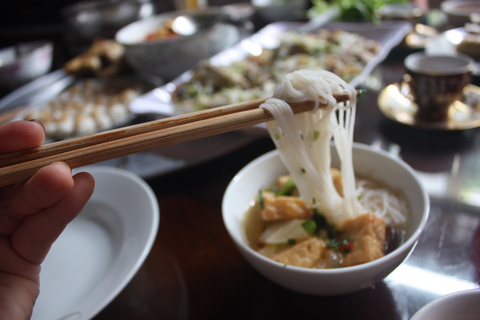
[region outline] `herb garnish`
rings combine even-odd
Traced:
[[[289,195],[293,194],[292,193],[296,188],[293,178],[290,178],[285,184],[283,188],[276,193],[277,196]]]
[[[264,207],[264,202],[263,193],[261,189],[260,188],[258,196],[259,200],[259,205],[260,209],[262,209],[263,211]]]
[[[282,247],[291,245],[295,245],[296,244],[296,240],[294,239],[288,239],[287,242],[278,243],[274,244],[274,247]]]

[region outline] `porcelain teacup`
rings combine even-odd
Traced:
[[[465,55],[428,55],[422,52],[410,54],[405,60],[404,63],[408,75],[411,92],[414,102],[418,105],[418,109],[416,117],[421,120],[436,121],[442,121],[447,119],[450,105],[463,97],[463,89],[470,81],[472,72],[474,65],[473,59]]]

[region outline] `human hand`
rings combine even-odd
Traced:
[[[65,228],[80,212],[92,194],[94,187],[93,177],[87,173],[79,173],[72,177],[71,170],[65,163],[57,162],[41,168],[30,180],[18,184],[0,188],[0,320],[30,319],[35,301],[39,293],[39,282],[40,266],[53,243]],[[44,142],[45,132],[42,125],[34,121],[17,121],[0,125],[0,153],[16,151],[39,146]]]

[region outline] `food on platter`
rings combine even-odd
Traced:
[[[54,98],[35,106],[29,106],[22,115],[22,119],[36,119],[43,123],[45,127],[47,137],[55,140],[92,133],[119,125],[124,123],[130,119],[129,103],[143,92],[140,84],[136,82],[126,81],[112,81],[96,79],[86,79],[81,81],[76,82]]]
[[[380,52],[381,47],[378,42],[354,33],[341,30],[320,30],[313,33],[302,33],[291,31],[282,34],[276,47],[268,48],[254,45],[249,56],[225,65],[213,64],[210,59],[202,62],[194,69],[191,78],[178,86],[172,96],[177,111],[182,113],[260,98],[272,96],[276,84],[280,82],[286,74],[299,69],[321,69],[330,71],[338,75],[344,80],[348,82],[361,73],[368,62]]]
[[[477,60],[480,60],[480,15],[472,14],[471,17],[471,22],[465,23],[464,29],[465,33],[464,37],[457,46],[457,51],[461,53],[466,54]]]
[[[77,76],[109,77],[117,74],[121,72],[125,66],[124,61],[124,46],[114,40],[100,38],[96,38],[89,49],[85,52],[69,60],[64,66],[64,70],[69,74]]]
[[[357,177],[354,172],[352,155],[353,141],[353,130],[357,100],[356,90],[335,74],[324,70],[299,70],[288,74],[276,87],[273,96],[260,106],[273,114],[275,120],[267,123],[267,128],[289,173],[281,177],[268,188],[262,189],[245,215],[244,226],[249,245],[263,255],[285,264],[309,268],[329,268],[353,266],[378,259],[396,248],[403,240],[410,215],[409,205],[402,194],[377,183],[366,177]],[[294,115],[288,103],[313,99],[316,104],[315,111]],[[339,168],[332,168],[330,146],[332,138],[341,163]],[[349,95],[349,102],[338,104],[332,95],[346,91]],[[327,104],[327,108],[319,108],[319,103]]]
[[[480,33],[467,33],[457,47],[457,51],[461,53],[466,54],[477,60],[480,60]]]
[[[464,28],[466,33],[461,41],[457,47],[457,51],[461,53],[466,54],[477,60],[480,60],[480,23],[467,23]]]
[[[167,19],[160,27],[153,32],[149,33],[145,38],[145,42],[148,42],[158,40],[162,40],[175,38],[181,36],[172,29],[172,26],[174,19]]]

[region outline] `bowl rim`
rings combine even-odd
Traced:
[[[161,39],[161,38],[148,41],[142,40],[139,42],[126,42],[119,39],[122,33],[126,32],[125,30],[146,24],[158,21],[158,24],[154,30],[158,29],[166,20],[175,18],[182,15],[190,14],[217,13],[219,16],[226,13],[219,7],[210,7],[197,11],[193,11],[188,9],[184,9],[166,12],[155,15],[129,23],[118,30],[115,34],[114,39],[118,42],[126,47],[147,47],[165,43],[172,43],[189,40],[194,38],[201,37],[210,32],[214,27],[203,29],[191,35],[180,35],[177,37]],[[148,31],[146,35],[148,35]]]
[[[64,16],[68,16],[80,14],[84,11],[88,11],[93,12],[98,11],[98,9],[102,9],[111,6],[117,6],[125,4],[140,5],[151,1],[145,0],[131,0],[127,1],[103,0],[98,1],[82,1],[70,4],[62,8],[59,12]]]
[[[467,55],[461,53],[457,53],[453,55],[441,54],[428,54],[424,52],[417,52],[409,55],[405,58],[404,63],[405,68],[410,71],[419,74],[426,74],[430,76],[443,76],[456,75],[465,73],[469,73],[473,71],[475,63],[474,59]],[[439,58],[451,60],[460,60],[466,63],[465,65],[456,67],[451,69],[438,69],[436,70],[428,69],[420,65],[416,68],[414,65],[414,61],[427,58]]]
[[[474,296],[478,295],[480,298],[480,287],[478,288],[473,288],[450,293],[439,297],[429,302],[423,306],[412,316],[411,320],[420,320],[423,316],[428,314],[431,311],[438,305],[446,301],[450,300],[454,300],[458,298]]]
[[[267,159],[280,156],[277,149],[272,150],[258,157],[250,162],[237,173],[230,182],[224,194],[222,202],[222,217],[226,229],[233,241],[240,247],[264,262],[272,266],[290,270],[296,272],[312,274],[328,274],[332,275],[369,269],[383,264],[384,260],[391,259],[395,259],[404,254],[405,250],[409,251],[408,254],[412,252],[421,234],[426,226],[429,215],[430,207],[430,200],[426,190],[417,177],[414,170],[404,161],[383,150],[377,149],[365,144],[354,142],[353,149],[357,149],[378,154],[391,159],[411,175],[420,191],[423,204],[423,209],[422,216],[417,227],[413,231],[411,235],[398,247],[393,251],[376,260],[358,265],[340,268],[324,269],[320,269],[306,268],[288,265],[275,261],[264,256],[254,250],[241,239],[237,239],[230,230],[229,226],[226,222],[226,197],[235,184],[250,168]]]
[[[462,13],[464,12],[459,12],[454,9],[461,7],[471,5],[480,5],[480,2],[473,0],[449,0],[445,1],[442,1],[441,5],[440,3],[440,8],[444,13],[461,17],[467,17],[472,13],[470,12],[466,13],[468,12]]]

